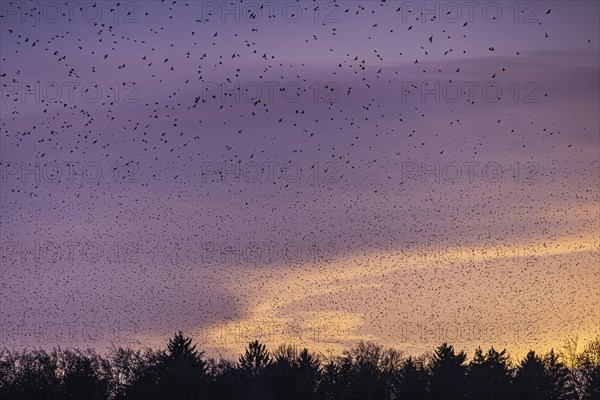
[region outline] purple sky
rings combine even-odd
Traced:
[[[478,345],[504,346],[518,355],[527,349],[557,347],[569,336],[585,340],[599,333],[600,309],[598,258],[599,52],[599,3],[590,1],[516,2],[476,2],[471,19],[464,2],[160,2],[80,3],[87,15],[68,2],[0,2],[1,107],[1,222],[0,315],[2,344],[10,347],[66,345],[105,347],[111,344],[160,344],[176,330],[184,329],[212,354],[234,355],[255,336],[275,345],[288,340],[333,353],[361,338],[419,353],[447,340],[470,351]],[[440,11],[424,18],[412,6]],[[262,16],[247,17],[258,5],[263,4]],[[234,97],[235,86],[249,90]],[[56,6],[66,14],[55,18]]]

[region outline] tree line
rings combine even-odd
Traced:
[[[192,339],[179,332],[170,339],[165,349],[149,349],[114,348],[104,356],[91,349],[17,350],[2,349],[0,355],[0,399],[11,400],[205,400],[493,400],[600,400],[600,336],[589,343],[579,352],[575,341],[569,341],[562,350],[541,354],[531,351],[521,360],[513,361],[506,351],[476,349],[472,358],[446,343],[419,357],[405,357],[400,351],[370,342],[360,342],[339,356],[327,357],[311,351],[284,344],[271,351],[259,341],[250,342],[237,361],[209,358],[193,344]]]

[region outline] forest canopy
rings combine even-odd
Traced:
[[[181,330],[171,338],[164,349],[150,349],[113,348],[104,356],[91,349],[18,350],[2,349],[0,355],[0,398],[8,400],[26,399],[31,400],[79,399],[100,400],[201,400],[239,399],[266,400],[455,400],[459,399],[478,400],[600,400],[600,336],[579,350],[575,339],[568,341],[562,349],[541,354],[532,350],[521,360],[514,360],[506,350],[476,348],[471,358],[446,342],[420,357],[406,356],[398,350],[362,341],[338,356],[329,357],[286,343],[272,350],[258,341],[250,342],[238,360],[208,358]]]

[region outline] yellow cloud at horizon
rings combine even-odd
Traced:
[[[208,333],[203,348],[226,355],[240,354],[250,340],[256,339],[266,342],[271,349],[282,343],[289,343],[330,354],[340,352],[359,340],[370,340],[386,345],[395,345],[374,329],[370,329],[368,316],[382,311],[371,308],[367,302],[363,302],[363,309],[349,311],[342,309],[349,301],[329,307],[315,306],[319,299],[350,299],[352,294],[365,292],[386,295],[394,283],[390,278],[396,273],[420,270],[440,270],[452,268],[453,263],[441,261],[452,258],[447,254],[469,253],[468,259],[454,260],[454,264],[463,267],[465,262],[476,270],[483,266],[493,268],[519,268],[520,261],[530,266],[548,262],[548,271],[553,271],[553,263],[561,261],[555,258],[585,255],[598,251],[597,238],[587,237],[540,242],[535,247],[531,243],[518,246],[486,244],[468,248],[468,253],[464,252],[466,246],[444,247],[442,253],[418,254],[412,250],[409,256],[402,257],[401,252],[389,252],[374,251],[360,255],[352,255],[334,263],[323,263],[289,269],[279,266],[271,270],[267,280],[261,271],[245,271],[249,283],[240,297],[257,299],[248,305],[247,317],[237,320],[211,324],[203,331]],[[539,319],[526,326],[519,324],[520,319],[509,314],[504,322],[490,319],[490,324],[514,323],[517,327],[496,342],[508,344],[512,349],[522,353],[531,345],[551,342],[559,345],[556,335]],[[400,343],[409,349],[431,349],[440,343],[426,342],[421,346],[417,343]],[[403,296],[393,293],[388,294],[392,303]],[[597,292],[588,303],[598,305],[599,294]],[[430,326],[429,335],[432,339],[441,339],[440,333],[433,333]],[[593,337],[595,332],[578,332],[580,337]],[[474,346],[479,345],[476,337],[471,337]],[[522,289],[535,292],[536,288],[526,287]],[[391,323],[382,317],[383,324]],[[557,308],[556,316],[563,315]],[[397,312],[402,307],[399,301]]]

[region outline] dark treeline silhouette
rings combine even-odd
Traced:
[[[49,353],[43,350],[2,350],[0,357],[0,399],[9,400],[15,399],[140,400],[243,399],[262,400],[382,400],[386,399],[411,400],[600,400],[600,337],[591,342],[579,353],[573,341],[558,353],[554,351],[541,355],[531,351],[521,360],[513,362],[505,351],[476,349],[473,358],[469,360],[463,351],[457,352],[451,345],[444,343],[431,353],[418,357],[404,357],[401,352],[369,342],[361,342],[340,356],[326,358],[306,349],[300,350],[290,345],[282,345],[273,351],[257,341],[251,342],[236,362],[224,359],[209,359],[181,331],[171,339],[164,350],[115,348],[104,357],[92,350],[55,349]]]

